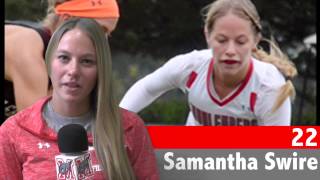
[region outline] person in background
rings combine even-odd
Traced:
[[[291,119],[291,102],[289,96],[295,97],[295,89],[290,79],[297,75],[297,71],[294,65],[274,42],[262,37],[262,28],[257,10],[253,3],[249,0],[217,0],[210,4],[206,9],[204,33],[209,49],[197,50],[188,53],[175,56],[154,72],[135,83],[126,93],[120,103],[120,107],[135,112],[139,112],[164,93],[172,89],[179,88],[187,94],[190,111],[186,125],[210,125],[217,126],[221,125],[228,126],[236,125],[240,126],[253,125],[290,125]],[[269,54],[257,45],[263,40],[270,43],[271,50]]]
[[[63,23],[53,34],[47,48],[45,58],[49,76],[52,83],[52,96],[42,98],[32,105],[7,119],[0,127],[0,164],[0,176],[9,179],[56,179],[55,156],[59,154],[57,139],[57,133],[62,126],[75,123],[82,125],[88,132],[88,141],[94,145],[94,150],[90,152],[93,158],[93,166],[100,166],[94,173],[94,179],[127,180],[159,180],[155,155],[146,129],[141,119],[135,114],[119,107],[114,95],[115,90],[113,85],[111,56],[108,41],[105,37],[105,33],[101,27],[96,21],[86,18],[71,18]],[[39,143],[44,145],[40,147]]]
[[[5,94],[5,119],[19,111],[29,106],[41,98],[50,94],[50,85],[45,66],[44,57],[48,42],[50,40],[51,34],[60,24],[71,17],[85,17],[95,19],[103,28],[107,36],[116,28],[119,16],[119,10],[116,0],[48,0],[48,5],[47,14],[43,21],[39,23],[24,21],[5,21],[5,84],[4,88]]]

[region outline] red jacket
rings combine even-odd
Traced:
[[[46,102],[51,98],[44,98],[35,103],[34,105],[20,112],[6,120],[0,128],[0,176],[1,178],[13,180],[18,179],[31,180],[52,179],[56,179],[55,160],[55,156],[60,154],[57,143],[57,133],[46,125],[45,121],[42,116],[42,109]],[[131,112],[121,109],[123,124],[125,135],[125,141],[127,153],[135,174],[138,180],[159,179],[158,171],[156,165],[156,159],[149,137],[142,121],[137,115]],[[101,171],[95,171],[94,179],[106,179]],[[96,156],[94,151],[92,151],[93,167],[98,165]],[[89,132],[88,137],[89,143],[93,141],[92,136]]]

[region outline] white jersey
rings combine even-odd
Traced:
[[[125,95],[120,104],[120,107],[136,112],[141,110],[152,102],[163,93],[175,88],[179,88],[188,95],[188,101],[190,109],[187,125],[237,125],[241,126],[252,125],[290,125],[291,111],[291,106],[289,97],[275,112],[271,111],[278,95],[280,87],[285,84],[285,79],[275,66],[252,58],[250,63],[250,67],[245,79],[234,91],[222,99],[216,94],[212,78],[214,62],[212,58],[212,50],[207,50],[195,51],[190,53],[179,55],[171,59],[165,64],[154,72],[140,80],[131,87]]]

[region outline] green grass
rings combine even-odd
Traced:
[[[140,117],[148,124],[152,124],[177,125],[184,125],[188,114],[189,110],[187,103],[184,101],[172,100],[170,101],[157,101],[152,104],[139,113]]]

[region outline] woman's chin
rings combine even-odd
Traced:
[[[74,95],[66,94],[63,96],[64,101],[66,102],[73,103],[81,101],[81,97],[77,96],[79,95]]]
[[[222,72],[221,70],[222,75],[225,76],[237,76],[239,73],[239,69],[237,68],[224,68]]]

